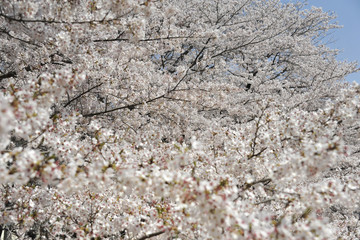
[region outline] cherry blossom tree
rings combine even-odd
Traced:
[[[336,59],[337,51],[327,47],[324,41],[329,31],[338,28],[332,16],[318,8],[304,9],[302,3],[283,4],[278,0],[176,0],[126,0],[24,1],[2,0],[0,7],[0,184],[0,231],[20,239],[289,239],[353,239],[359,237],[359,127],[359,86],[344,82],[346,75],[359,70],[357,63],[341,62]]]

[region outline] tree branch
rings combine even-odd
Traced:
[[[41,47],[41,46],[37,44],[30,41],[25,40],[14,36],[10,34],[10,32],[5,29],[0,29],[0,33],[4,33],[5,34],[11,38],[15,39],[21,42],[23,42],[27,44],[32,45],[37,47]]]
[[[202,39],[207,37],[200,37],[182,36],[166,36],[168,37],[151,38],[145,39],[141,39],[138,41],[143,42],[160,41],[165,40],[182,39]],[[131,40],[127,38],[122,38],[116,37],[118,38],[100,39],[96,39],[92,41],[95,42],[106,42],[123,41],[127,41]]]
[[[176,91],[176,90],[181,83],[183,82],[187,75],[187,73],[192,67],[196,65],[203,53],[206,48],[206,46],[204,46],[199,52],[188,68],[187,71],[183,77],[176,83],[174,87],[170,89],[167,93],[151,99],[144,102],[140,102],[128,105],[115,108],[108,110],[106,109],[103,111],[92,113],[86,114],[82,116],[85,117],[91,117],[116,111],[124,109],[128,109],[131,110],[138,106],[140,106],[144,104],[144,103],[148,103],[153,102],[159,99],[164,98],[170,93]],[[211,39],[212,38],[208,38],[205,44],[205,45],[208,44]]]
[[[16,72],[12,71],[7,73],[6,73],[2,75],[0,75],[0,81],[7,78],[16,77],[17,76]]]
[[[169,92],[175,91],[177,88],[184,80],[187,75],[187,73],[192,67],[196,65],[196,63],[201,60],[199,60],[200,58],[203,54],[206,48],[206,45],[210,42],[211,38],[208,38],[205,44],[205,45],[199,52],[193,61],[188,68],[185,75],[180,79],[177,83]]]
[[[101,86],[103,83],[101,83],[99,84],[94,86],[90,88],[84,92],[80,94],[74,98],[68,101],[64,106],[65,107],[66,107],[72,103],[74,101],[80,98],[84,95],[91,91],[92,90],[96,88]]]
[[[107,23],[117,21],[128,14],[130,14],[133,10],[132,8],[131,10],[127,12],[122,15],[115,18],[109,19],[107,20],[105,19],[108,14],[108,13],[100,20],[94,20],[74,21],[70,21],[70,22],[52,19],[28,19],[18,18],[11,16],[5,14],[0,11],[0,16],[10,21],[25,23],[35,23],[54,24],[86,24],[103,23]]]
[[[137,106],[143,105],[145,103],[149,103],[165,97],[165,94],[161,95],[152,99],[148,100],[144,102],[141,102],[132,104],[119,107],[108,110],[92,113],[86,114],[82,116],[84,117],[92,117],[98,115],[104,114],[112,112],[119,110],[126,109],[132,110]]]
[[[124,109],[128,109],[131,110],[138,106],[140,106],[144,104],[144,103],[148,103],[153,102],[159,99],[167,97],[166,96],[166,95],[172,92],[176,91],[177,87],[183,82],[186,76],[188,76],[187,73],[192,67],[196,65],[203,53],[206,48],[206,46],[204,46],[199,52],[188,68],[187,71],[183,77],[176,83],[174,87],[170,89],[167,93],[151,99],[144,102],[140,102],[128,105],[115,108],[108,110],[107,109],[103,111],[92,113],[86,114],[82,116],[85,117],[91,117],[116,111]],[[212,38],[208,38],[205,44],[205,45],[208,44],[211,39]]]
[[[147,234],[137,239],[138,240],[143,240],[157,236],[158,236],[166,232],[164,231],[158,231],[160,232],[150,233],[152,234]]]

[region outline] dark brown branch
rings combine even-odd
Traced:
[[[50,58],[51,59],[50,63],[53,64],[63,65],[63,66],[65,65],[61,63],[71,64],[73,63],[72,60],[68,59],[66,59],[64,55],[61,53],[57,52],[52,54],[51,53]],[[62,58],[61,60],[57,61],[56,62],[55,57],[56,55]]]
[[[92,113],[86,114],[82,116],[87,117],[92,117],[98,115],[100,115],[116,111],[124,109],[128,109],[131,110],[138,106],[140,106],[144,104],[144,102],[139,102],[137,103],[136,103],[119,107],[108,110]],[[194,60],[190,65],[188,68],[187,72],[197,63],[199,58],[203,53],[206,47],[203,47],[201,51],[199,52]],[[173,88],[168,91],[167,94],[176,91],[177,87],[183,82],[187,75],[186,73],[176,84]],[[164,95],[161,95],[152,99],[145,101],[145,103],[148,103],[153,102],[159,99],[167,97],[166,96],[166,94],[162,94]],[[209,38],[206,43],[207,44],[211,39],[212,38]]]
[[[241,44],[232,48],[227,49],[227,48],[219,53],[215,54],[216,55],[211,56],[211,58],[215,58],[229,52],[235,51],[245,47],[257,44],[274,38],[280,35],[286,31],[292,26],[296,23],[295,22],[291,24],[289,25],[291,26],[286,26],[288,27],[274,34],[264,38],[259,38],[261,39],[257,40],[260,36],[260,34],[253,37],[250,41]]]
[[[6,73],[2,75],[0,75],[0,81],[7,78],[16,77],[17,73],[16,75],[16,72],[12,71],[7,73]]]
[[[169,37],[164,37],[154,38],[142,39],[138,41],[143,42],[160,41],[165,40],[182,39],[196,39],[194,38],[201,39],[206,37],[200,37],[182,36],[167,36]],[[116,37],[118,38],[100,39],[93,40],[93,42],[113,42],[120,41],[127,41],[131,40],[127,38],[122,38]]]
[[[166,99],[174,101],[175,101],[190,102],[192,101],[190,101],[185,99],[181,99],[169,97],[164,97],[164,99]]]
[[[358,149],[356,150],[350,154],[351,156],[356,154],[359,153],[360,153],[360,149]]]
[[[35,47],[39,47],[41,46],[30,41],[25,40],[14,36],[10,34],[10,32],[5,29],[0,29],[0,33],[4,33],[5,34],[11,38],[12,38],[21,42],[23,42],[27,44],[37,46]]]
[[[265,186],[269,184],[269,183],[273,181],[272,180],[271,178],[264,178],[250,183],[246,183],[242,185],[238,185],[238,188],[241,189],[243,190],[241,191],[245,191],[249,189],[253,186],[257,184],[258,184],[262,183],[264,187],[265,190],[266,187]],[[235,202],[242,197],[241,193],[239,193],[237,197],[233,200]]]
[[[267,185],[273,180],[270,178],[263,178],[265,179],[260,179],[260,180],[249,183],[244,184],[243,189],[246,190],[255,185],[261,183],[263,183],[263,185]]]
[[[87,117],[91,117],[108,113],[120,110],[125,109],[133,110],[135,107],[143,105],[145,103],[149,103],[165,97],[165,94],[159,96],[144,102],[141,102],[127,105],[115,108],[108,110],[92,113],[86,114],[82,116]]]
[[[129,41],[129,39],[127,38],[114,38],[112,39],[97,39],[92,41],[95,42],[111,42],[120,41],[118,42],[123,41]]]
[[[154,237],[158,236],[166,232],[164,231],[158,231],[160,232],[150,233],[152,234],[147,234],[137,239],[138,240],[143,240]]]
[[[267,147],[263,148],[258,152],[256,153],[252,153],[249,157],[248,155],[248,160],[252,159],[253,157],[257,157],[261,155],[266,149],[267,151]]]
[[[184,80],[187,75],[187,72],[193,67],[194,67],[199,60],[202,55],[203,57],[203,54],[206,48],[206,45],[210,42],[211,38],[207,38],[209,39],[206,41],[205,45],[199,52],[193,61],[188,68],[186,73],[177,83],[169,92],[175,91],[177,88]]]
[[[123,17],[132,12],[133,11],[131,8],[131,10],[124,14],[115,18],[109,19],[105,19],[108,14],[108,13],[100,20],[94,20],[74,21],[69,21],[71,22],[57,20],[53,19],[30,19],[18,18],[11,16],[3,14],[5,13],[0,12],[0,16],[10,21],[25,23],[35,23],[54,24],[87,24],[102,23],[106,23],[113,22],[119,20]]]
[[[237,9],[231,14],[230,13],[230,17],[219,27],[225,26],[241,11],[245,6],[246,5],[251,1],[249,0],[245,2]],[[220,19],[216,20],[219,22]]]
[[[169,94],[172,92],[176,91],[177,88],[185,79],[187,75],[188,77],[187,72],[193,67],[194,67],[199,60],[206,48],[206,46],[204,46],[199,52],[188,68],[187,71],[183,77],[176,83],[174,87],[170,89],[167,93],[151,99],[144,102],[140,102],[115,108],[98,112],[86,114],[82,116],[87,117],[91,117],[108,113],[120,110],[125,109],[133,110],[135,107],[143,105],[145,103],[150,103],[155,101],[159,99],[165,98]],[[212,38],[208,38],[205,44],[205,45],[208,44],[211,39]]]
[[[254,204],[254,205],[258,205],[262,204],[271,203],[269,202],[276,200],[274,199],[269,199],[255,203]]]
[[[103,83],[101,83],[99,84],[94,86],[90,88],[84,92],[80,94],[74,98],[68,101],[64,106],[65,107],[66,107],[72,103],[74,101],[80,98],[84,95],[88,93],[94,89],[101,86]]]
[[[262,110],[261,114],[256,123],[256,127],[253,140],[251,144],[251,153],[248,157],[248,160],[253,159],[251,158],[256,157],[258,156],[268,148],[266,147],[261,149],[259,152],[255,153],[256,148],[257,144],[257,140],[259,136],[260,122],[268,106],[266,106],[265,109]]]
[[[264,186],[264,190],[269,191],[273,193],[279,193],[286,194],[297,197],[298,198],[299,198],[302,196],[298,193],[293,193],[285,191],[277,190],[272,187],[271,188],[266,186]]]

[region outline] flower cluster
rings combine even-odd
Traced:
[[[0,230],[19,239],[292,239],[354,239],[360,237],[358,226],[360,190],[359,169],[359,86],[344,83],[345,76],[360,69],[354,63],[336,61],[336,52],[321,42],[328,31],[338,27],[332,23],[333,17],[317,8],[303,10],[300,3],[283,4],[278,0],[240,0],[212,1],[194,0],[164,1],[142,0],[73,1],[35,0],[23,1],[3,0],[0,9],[0,210]]]

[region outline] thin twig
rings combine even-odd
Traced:
[[[38,47],[42,47],[41,46],[35,43],[19,38],[14,36],[10,34],[10,32],[5,29],[0,29],[0,33],[3,33],[14,39],[24,43]]]
[[[6,15],[5,14],[0,12],[0,16],[10,21],[25,23],[35,23],[54,24],[86,24],[103,23],[107,23],[116,21],[120,20],[120,19],[133,11],[133,9],[131,9],[131,10],[124,14],[115,18],[105,20],[107,19],[105,19],[107,15],[107,14],[100,20],[94,20],[74,21],[70,21],[70,22],[52,19],[31,19],[17,18],[12,16]]]
[[[94,86],[90,88],[84,92],[80,94],[66,103],[64,106],[65,107],[66,107],[74,101],[80,98],[84,95],[91,91],[92,90],[96,88],[101,86],[103,83],[101,83],[99,84]]]
[[[152,234],[147,234],[137,239],[138,240],[143,240],[157,236],[158,236],[166,232],[164,231],[158,231],[160,232],[150,233]]]

